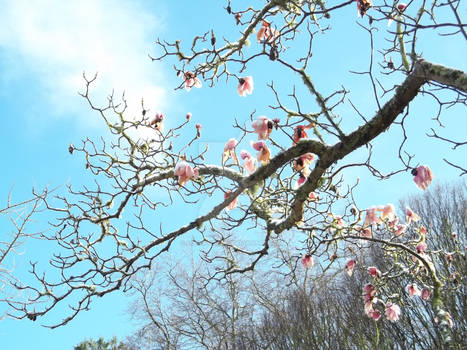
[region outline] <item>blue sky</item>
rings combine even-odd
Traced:
[[[203,123],[203,136],[198,147],[211,144],[209,160],[220,162],[220,153],[225,141],[239,134],[231,126],[235,117],[241,122],[247,121],[252,111],[272,117],[281,115],[268,109],[272,95],[265,84],[273,79],[283,93],[290,92],[291,82],[281,69],[269,69],[265,61],[254,62],[245,74],[255,76],[255,93],[245,99],[236,95],[236,81],[222,81],[213,89],[206,87],[188,92],[173,89],[180,82],[171,68],[172,62],[159,63],[150,61],[147,54],[154,53],[154,40],[159,37],[171,40],[181,38],[190,42],[192,36],[218,27],[217,37],[239,35],[234,22],[220,6],[205,0],[202,6],[194,6],[191,1],[118,1],[0,0],[0,118],[3,130],[0,151],[2,162],[0,203],[5,203],[9,189],[14,185],[13,197],[19,199],[28,198],[31,189],[88,181],[82,159],[69,155],[67,149],[70,142],[77,144],[86,136],[95,138],[105,134],[105,126],[97,114],[90,111],[85,102],[77,93],[83,89],[82,71],[100,74],[93,95],[97,101],[102,101],[113,88],[118,94],[124,90],[130,104],[130,113],[138,114],[141,96],[151,111],[162,110],[168,116],[166,124],[173,126],[182,120],[187,112],[193,112],[193,121]],[[375,109],[366,79],[348,73],[349,69],[364,70],[368,62],[368,35],[356,25],[355,8],[339,10],[332,22],[334,31],[315,40],[311,74],[317,85],[326,95],[343,84],[354,92],[351,97],[370,118]],[[50,350],[71,348],[85,338],[116,335],[122,339],[135,328],[127,315],[129,298],[117,293],[94,303],[91,311],[80,315],[67,326],[51,331],[40,326],[41,322],[0,320],[0,341],[3,349],[23,349],[31,347]],[[426,99],[419,97],[410,110],[415,116],[408,119],[407,128],[409,134],[408,151],[416,155],[416,163],[429,164],[439,181],[457,180],[459,173],[442,162],[443,157],[459,162],[466,159],[466,150],[452,152],[448,145],[429,139],[425,134],[438,124],[431,119],[436,106]],[[396,201],[405,194],[418,192],[409,174],[400,174],[385,182],[372,179],[366,171],[353,169],[347,173],[351,184],[357,177],[361,179],[358,201],[362,207]],[[422,36],[424,56],[429,60],[467,70],[467,47],[451,38],[432,38],[427,30]],[[395,157],[400,140],[400,132],[387,132],[375,144],[375,161],[383,170],[389,171],[398,165]],[[437,129],[441,133],[462,141],[467,126],[465,109],[454,107],[444,117],[445,128]],[[29,259],[43,258],[47,253],[38,242],[30,242],[24,248],[24,255],[15,259],[16,271],[25,271]],[[341,109],[345,125],[356,127],[354,112]],[[191,210],[193,215],[215,204],[208,201]],[[362,152],[351,156],[352,160],[362,159]],[[375,39],[382,41],[385,34],[382,30]],[[0,221],[2,231],[10,226],[4,221]],[[400,75],[394,81],[403,81]]]

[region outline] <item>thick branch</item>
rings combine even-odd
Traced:
[[[417,76],[425,79],[429,81],[437,82],[441,84],[450,86],[467,93],[467,74],[460,70],[452,68],[437,64],[431,63],[420,59],[418,69],[413,73]]]
[[[387,129],[417,94],[420,87],[424,84],[425,80],[420,76],[421,62],[416,62],[414,69],[397,89],[394,95],[382,108],[373,119],[356,130],[343,138],[343,141],[339,142],[325,151],[304,186],[299,189],[292,204],[292,210],[290,215],[282,222],[271,225],[270,229],[278,233],[291,228],[303,218],[303,207],[309,193],[317,188],[318,182],[322,175],[328,167],[350,153],[372,140]]]

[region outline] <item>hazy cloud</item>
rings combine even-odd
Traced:
[[[97,71],[100,76],[95,87],[101,101],[114,87],[119,95],[124,89],[129,102],[134,110],[139,110],[140,100],[143,96],[148,106],[154,110],[164,108],[168,103],[165,89],[161,83],[164,79],[163,74],[157,66],[148,59],[147,55],[151,50],[153,41],[161,27],[161,19],[143,7],[143,1],[78,0],[74,1],[52,0],[24,0],[4,1],[0,0],[0,47],[4,59],[2,70],[6,70],[6,79],[34,80],[40,83],[42,98],[48,99],[55,115],[65,115],[66,108],[82,102],[77,97],[77,91],[82,91],[84,84],[81,72],[86,71],[90,77]],[[88,122],[87,117],[82,120]]]

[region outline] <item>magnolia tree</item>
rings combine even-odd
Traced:
[[[209,164],[210,149],[199,147],[198,141],[206,131],[203,120],[189,113],[180,119],[147,109],[141,103],[141,115],[135,119],[129,112],[126,100],[112,95],[104,105],[94,102],[90,90],[96,78],[84,75],[85,88],[81,95],[104,120],[111,134],[97,141],[87,138],[78,146],[69,145],[70,154],[82,154],[93,183],[79,190],[69,186],[67,195],[41,197],[48,211],[56,216],[47,238],[58,245],[50,263],[58,272],[57,276],[33,263],[31,269],[37,284],[16,284],[27,299],[10,301],[14,317],[35,319],[64,304],[70,307],[68,316],[50,327],[66,324],[95,299],[117,290],[130,290],[132,277],[180,247],[178,242],[189,236],[199,245],[199,256],[210,266],[206,283],[259,268],[272,269],[290,263],[294,269],[312,269],[316,262],[324,266],[323,271],[338,268],[344,259],[349,275],[355,265],[349,245],[362,250],[368,242],[376,243],[394,259],[392,266],[367,266],[367,283],[362,293],[361,310],[376,321],[383,317],[397,323],[402,311],[396,295],[385,293],[385,284],[407,271],[425,286],[421,293],[431,301],[444,340],[448,341],[452,320],[441,295],[443,282],[431,260],[427,244],[429,234],[416,213],[407,207],[405,218],[398,218],[391,204],[360,208],[354,199],[355,183],[345,182],[342,175],[350,166],[368,169],[373,176],[382,180],[404,171],[424,191],[434,178],[429,165],[422,165],[407,147],[407,123],[413,118],[431,118],[413,114],[412,101],[426,99],[437,106],[432,113],[440,125],[447,108],[466,106],[467,75],[461,70],[433,63],[421,53],[433,36],[463,42],[467,35],[458,11],[460,1],[399,3],[392,1],[380,1],[374,4],[367,0],[335,2],[274,0],[245,6],[242,2],[228,2],[218,9],[234,30],[216,37],[224,28],[213,28],[188,42],[158,40],[152,60],[172,63],[179,80],[180,93],[191,94],[193,89],[214,89],[226,81],[232,88],[230,94],[238,94],[246,99],[253,99],[259,82],[250,67],[260,64],[277,78],[287,76],[287,90],[273,80],[267,83],[274,99],[263,103],[269,104],[272,116],[257,115],[252,111],[248,122],[235,121],[231,131],[216,131],[225,138],[225,151],[218,153],[218,164]],[[355,25],[367,35],[366,69],[354,74],[367,80],[352,92],[336,82],[336,90],[326,94],[319,88],[329,81],[315,81],[311,65],[316,56],[335,54],[330,52],[314,52],[314,46],[332,34],[333,19],[344,12],[349,25]],[[386,131],[399,140],[393,169],[387,174],[378,169],[374,159],[389,156],[373,151],[373,144]],[[273,254],[277,241],[294,247],[291,254],[277,256],[281,264],[266,263],[266,255]],[[429,136],[450,144],[459,151],[465,143],[433,129]],[[188,217],[193,204],[208,200],[213,204],[193,218]],[[348,156],[362,147],[366,161],[354,162]],[[366,96],[360,105],[348,97],[354,93]],[[463,175],[465,165],[445,159]],[[375,235],[376,226],[384,227],[386,235]],[[206,114],[214,116],[222,112],[206,109]],[[404,235],[408,228],[416,232],[416,236]],[[240,233],[248,230],[253,233],[247,239]],[[160,217],[169,213],[173,207],[172,219]]]

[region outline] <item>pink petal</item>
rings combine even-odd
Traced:
[[[308,269],[313,267],[314,265],[313,257],[311,255],[307,254],[302,257],[301,262],[304,267]]]
[[[355,264],[355,260],[352,259],[348,261],[346,265],[347,274],[350,276],[352,276]]]
[[[390,302],[389,301],[386,305],[386,309],[385,311],[387,319],[391,321],[391,322],[395,322],[398,321],[399,317],[401,311],[399,306]]]
[[[425,300],[429,300],[430,296],[430,294],[431,294],[429,290],[425,289],[422,289],[421,294],[422,299]]]
[[[263,141],[259,141],[257,142],[251,141],[251,145],[256,151],[260,151],[264,148],[266,147],[266,143]]]
[[[231,138],[226,144],[224,150],[224,151],[231,150],[232,150],[237,146],[238,142],[235,138]]]
[[[368,267],[368,271],[371,276],[374,277],[380,277],[381,275],[381,271],[375,267],[373,265],[372,267]]]
[[[228,210],[232,210],[237,206],[238,200],[238,196],[225,208]],[[226,191],[224,194],[224,200],[228,198],[232,195],[232,191]]]

